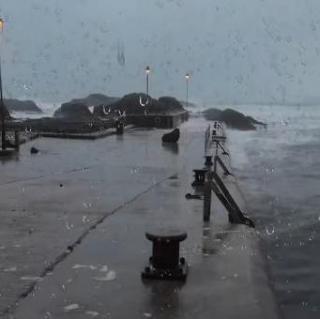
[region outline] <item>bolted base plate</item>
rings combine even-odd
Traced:
[[[174,280],[185,281],[187,277],[188,271],[188,266],[184,258],[180,258],[180,262],[177,268],[171,269],[163,269],[155,268],[152,264],[152,258],[150,258],[150,261],[149,266],[145,267],[144,271],[141,273],[142,279],[146,279],[165,280]]]

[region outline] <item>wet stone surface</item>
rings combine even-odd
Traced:
[[[119,138],[115,136],[92,142],[49,140],[42,139],[33,143],[41,150],[39,156],[31,158],[26,149],[22,149],[20,161],[3,163],[2,177],[0,187],[4,199],[0,210],[4,217],[1,226],[1,285],[0,308],[4,318],[160,318],[212,318],[213,313],[219,317],[239,318],[239,312],[247,318],[276,318],[276,307],[263,269],[264,265],[254,233],[243,226],[236,227],[228,225],[225,211],[218,203],[214,202],[214,223],[202,224],[202,201],[186,201],[185,194],[191,191],[192,169],[203,166],[203,132],[207,122],[194,120],[182,125],[179,148],[173,151],[161,146],[162,131],[153,130],[131,131]],[[151,253],[151,242],[145,239],[145,232],[156,225],[160,227],[176,227],[185,229],[189,236],[181,245],[181,252],[190,265],[190,272],[186,283],[158,281],[154,283],[142,281],[140,275]],[[231,177],[228,185],[244,205]],[[24,298],[20,297],[34,283],[34,289]],[[3,314],[8,305],[14,305],[10,313]],[[230,306],[228,295],[233,297],[233,307]]]

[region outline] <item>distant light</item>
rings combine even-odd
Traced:
[[[146,74],[149,74],[151,71],[150,67],[148,65],[145,69]]]
[[[191,77],[191,76],[188,72],[185,76],[185,77],[188,81]]]
[[[0,31],[2,32],[4,28],[4,20],[0,18]]]

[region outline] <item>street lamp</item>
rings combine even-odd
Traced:
[[[148,65],[145,69],[146,77],[146,93],[148,97],[149,94],[149,75],[151,71],[150,67]]]
[[[6,149],[6,145],[5,126],[5,108],[3,98],[2,80],[1,63],[1,47],[0,49],[0,94],[1,112],[1,119],[2,133],[1,131],[2,150],[4,150]],[[1,46],[2,35],[4,27],[4,20],[0,18],[0,44]]]
[[[191,79],[191,75],[188,73],[187,72],[185,76],[186,82],[186,105],[188,108],[188,104],[189,88],[189,80]]]

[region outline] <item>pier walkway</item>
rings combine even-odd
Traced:
[[[0,189],[1,196],[0,255],[0,308],[1,318],[39,319],[44,318],[173,318],[177,319],[198,318],[279,318],[279,313],[269,283],[264,261],[254,229],[244,225],[230,225],[224,207],[213,197],[211,222],[203,222],[203,200],[187,200],[184,195],[190,192],[193,179],[192,169],[204,167],[204,134],[208,123],[202,119],[192,119],[181,126],[181,137],[178,145],[161,145],[161,135],[166,131],[129,129],[123,136],[114,136],[94,141],[61,140],[41,138],[21,147],[19,162],[2,162]],[[151,254],[151,244],[145,237],[145,233],[156,225],[164,228],[175,226],[186,230],[188,237],[181,245],[181,252],[189,265],[189,273],[186,282],[143,281],[140,276]],[[227,176],[224,181],[240,207],[245,211],[245,203],[234,176]],[[40,151],[39,155],[31,156],[28,151],[33,142]]]

